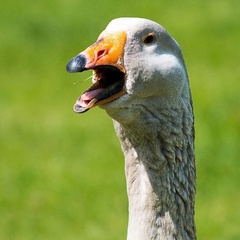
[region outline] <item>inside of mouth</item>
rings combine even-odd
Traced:
[[[92,107],[103,103],[112,101],[112,100],[116,99],[117,94],[123,90],[125,83],[125,76],[124,72],[121,71],[115,67],[109,66],[105,66],[103,67],[99,67],[94,69],[94,78],[93,80],[94,84],[81,95],[77,101],[75,105],[74,110],[77,112],[83,112]]]

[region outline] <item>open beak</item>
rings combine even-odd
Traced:
[[[126,32],[117,32],[112,34],[108,34],[103,32],[95,43],[69,61],[66,67],[67,71],[71,73],[76,72],[81,72],[89,69],[93,69],[93,85],[84,92],[77,100],[74,106],[74,111],[78,113],[82,113],[98,105],[104,104],[114,100],[118,98],[126,93],[125,88],[125,70],[123,61],[123,57],[124,49],[126,38]]]

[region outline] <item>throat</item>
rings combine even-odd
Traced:
[[[147,170],[143,162],[137,158],[133,162],[133,158],[125,158],[125,168],[129,206],[128,240],[132,240],[137,239],[141,240],[154,239],[160,239],[160,236],[168,235],[172,237],[171,239],[176,239],[173,237],[177,235],[177,231],[171,215],[170,210],[169,199],[167,185],[163,180],[160,173],[157,175],[151,171]],[[158,185],[158,189],[155,188],[157,187],[153,185]],[[165,202],[162,198],[165,198]],[[134,155],[137,153],[133,153]]]
[[[138,157],[144,152],[132,148],[125,157],[125,170],[127,185],[127,189],[129,204],[128,240],[164,239],[159,236],[169,236],[166,239],[179,239],[175,237],[179,234],[177,228],[175,220],[172,211],[177,207],[172,196],[171,189],[168,182],[169,178],[168,174],[163,173],[164,165],[162,162],[160,168],[149,168],[145,163],[145,156]]]
[[[150,239],[155,240],[159,239],[164,240],[178,240],[182,239],[187,240],[195,240],[194,206],[195,188],[195,165],[194,160],[193,131],[193,120],[183,117],[181,121],[169,123],[174,125],[174,128],[168,127],[162,124],[160,119],[153,122],[159,127],[148,125],[148,131],[155,130],[144,135],[144,125],[141,129],[141,134],[132,126],[125,126],[115,121],[114,123],[115,129],[120,140],[125,159],[125,169],[129,206],[128,240],[146,240]],[[182,125],[191,126],[184,133]],[[165,119],[164,123],[170,122]],[[167,130],[172,128],[173,132]]]

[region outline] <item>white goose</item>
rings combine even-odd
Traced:
[[[100,105],[114,120],[114,126],[121,143],[122,149],[125,156],[125,169],[129,202],[129,219],[127,239],[132,240],[184,240],[196,239],[196,232],[194,220],[195,178],[194,135],[194,121],[191,96],[186,68],[180,48],[176,41],[172,38],[162,26],[150,20],[138,18],[121,18],[111,21],[107,27],[100,35],[97,41],[70,61],[67,66],[67,72],[79,72],[93,68],[93,85],[80,96],[74,106],[74,110],[78,113],[84,112],[95,106]]]

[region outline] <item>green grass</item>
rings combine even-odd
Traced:
[[[187,1],[122,1],[114,3],[108,0],[93,3],[79,0],[39,1],[9,1],[1,2],[0,15],[0,62],[1,66],[0,79],[0,107],[1,111],[0,128],[0,240],[67,239],[71,240],[82,239],[96,240],[125,239],[127,222],[127,201],[125,185],[123,157],[109,117],[101,110],[96,108],[83,115],[73,114],[72,105],[83,90],[90,84],[90,80],[82,81],[92,74],[88,72],[78,75],[66,73],[65,66],[68,60],[93,42],[111,19],[122,16],[137,16],[149,18],[162,24],[181,45],[189,73],[194,101],[196,127],[197,196],[196,201],[196,219],[198,239],[219,240],[240,240],[240,191],[239,162],[240,122],[240,99],[239,94],[240,82],[239,59],[240,51],[239,38],[240,4],[239,0]]]

